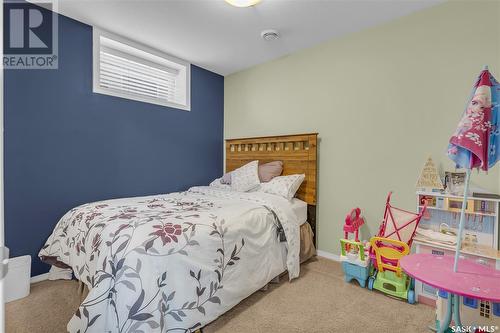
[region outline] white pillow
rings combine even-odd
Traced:
[[[209,184],[210,187],[214,187],[220,189],[231,190],[231,186],[226,184],[221,183],[221,179],[223,178],[217,178]]]
[[[279,176],[274,178],[270,181],[266,183],[261,183],[259,191],[272,194],[278,195],[290,200],[292,199],[299,188],[305,177],[305,174],[296,174],[292,175],[284,176]]]
[[[231,186],[232,190],[240,192],[246,192],[260,185],[260,180],[258,174],[258,160],[246,164],[243,166],[231,172]]]

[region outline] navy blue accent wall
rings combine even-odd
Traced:
[[[191,111],[185,111],[93,93],[92,88],[92,27],[59,15],[59,70],[5,70],[5,221],[6,243],[11,250],[11,256],[32,255],[32,276],[47,272],[49,267],[38,259],[37,254],[61,216],[74,206],[103,199],[154,194],[183,190],[193,185],[205,184],[222,173],[223,151],[223,77],[198,67],[191,65]]]

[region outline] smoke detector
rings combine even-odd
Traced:
[[[266,29],[268,30],[264,30],[261,32],[261,36],[264,40],[268,41],[272,41],[278,39],[280,36],[278,31],[273,29]]]

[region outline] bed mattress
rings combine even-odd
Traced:
[[[88,287],[89,293],[68,324],[69,332],[139,331],[156,332],[172,331],[185,332],[204,326],[286,270],[291,278],[297,277],[299,272],[300,240],[300,225],[303,218],[297,215],[299,203],[295,207],[287,200],[277,196],[263,193],[241,193],[219,190],[209,187],[197,187],[185,192],[162,195],[101,201],[76,207],[63,216],[39,254],[43,261],[62,268],[71,268],[76,277]],[[282,244],[277,236],[278,222],[286,234],[286,242]]]

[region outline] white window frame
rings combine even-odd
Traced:
[[[174,108],[189,111],[191,110],[191,64],[188,62],[164,53],[142,44],[130,40],[121,36],[93,27],[93,92],[127,99]],[[169,101],[162,101],[155,98],[149,98],[146,96],[139,96],[101,87],[99,83],[100,67],[100,49],[101,51],[100,40],[101,36],[118,42],[162,58],[179,66],[185,66],[185,71],[186,81],[185,88],[186,104],[181,104]]]

